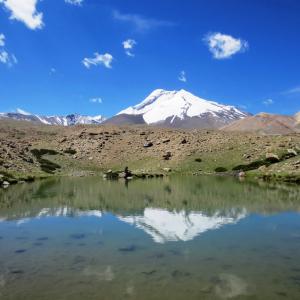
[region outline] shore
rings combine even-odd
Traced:
[[[278,135],[261,135],[254,133],[226,132],[218,130],[182,130],[144,126],[101,126],[83,125],[68,127],[36,125],[29,122],[0,120],[0,182],[2,186],[4,181],[10,184],[17,182],[31,181],[37,178],[43,178],[51,176],[102,176],[109,170],[120,173],[127,167],[137,177],[166,176],[172,174],[207,175],[232,175],[237,176],[242,173],[244,177],[300,184],[300,134]]]

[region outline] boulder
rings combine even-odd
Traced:
[[[103,174],[103,178],[106,179],[112,179],[110,180],[114,179],[118,179],[119,178],[119,174],[118,172],[114,172],[111,170],[109,170]]]
[[[186,144],[187,142],[188,141],[184,138],[181,142],[181,144]]]
[[[163,159],[165,160],[169,160],[170,159],[172,155],[171,152],[165,152],[167,153],[163,155]]]
[[[166,167],[162,169],[164,170],[163,171],[167,172],[171,172],[171,168],[167,167]]]
[[[148,148],[153,146],[153,143],[150,141],[146,142],[145,142],[143,146],[144,148]]]
[[[296,150],[292,149],[288,149],[287,152],[289,154],[292,156],[297,156],[298,154]]]
[[[273,153],[266,153],[266,160],[272,163],[275,163],[280,161],[279,156]]]
[[[245,172],[241,171],[240,173],[239,171],[238,177],[240,178],[244,178],[246,176]]]
[[[287,149],[287,151],[283,154],[281,156],[281,160],[285,160],[296,156],[298,155],[297,151],[293,149]]]

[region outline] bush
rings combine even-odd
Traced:
[[[217,167],[216,169],[215,167],[215,172],[220,173],[229,171],[226,169],[228,168],[223,167]]]
[[[248,171],[255,170],[264,165],[268,167],[268,166],[272,164],[272,162],[268,159],[264,159],[266,160],[262,160],[254,161],[248,164],[244,165],[239,165],[233,168],[232,170],[235,171]]]
[[[74,149],[69,148],[69,149],[64,150],[64,154],[65,153],[73,155],[77,153],[78,152]]]
[[[51,149],[32,149],[31,152],[37,159],[41,158],[42,156],[47,154],[50,155],[55,155],[60,154],[56,151]]]
[[[49,149],[32,149],[31,152],[36,158],[40,165],[41,170],[47,173],[52,174],[58,169],[62,167],[61,166],[57,164],[46,159],[42,158],[42,156],[47,154],[50,155],[55,155],[59,154],[57,151]]]

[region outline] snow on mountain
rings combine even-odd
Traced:
[[[143,230],[152,237],[155,242],[160,243],[165,243],[171,241],[188,241],[193,239],[197,236],[209,230],[214,230],[228,224],[234,224],[246,216],[246,210],[235,212],[231,211],[226,214],[215,212],[212,216],[206,215],[201,212],[192,212],[188,213],[184,211],[170,211],[162,209],[146,208],[144,211],[143,215],[135,216],[118,217],[121,220]]]
[[[42,116],[29,113],[21,109],[17,109],[16,112],[6,113],[0,113],[0,119],[7,118],[16,120],[29,121],[40,123],[48,125],[56,125],[67,126],[81,124],[98,124],[102,123],[105,119],[102,115],[94,116],[85,116],[77,114],[72,114],[65,116]]]
[[[177,121],[177,123],[191,118],[195,124],[196,118],[207,119],[212,123],[212,120],[218,120],[217,127],[221,123],[225,124],[245,117],[249,115],[239,110],[233,106],[223,105],[216,102],[206,100],[198,97],[185,90],[175,91],[168,91],[161,89],[157,89],[150,94],[144,101],[132,107],[130,107],[118,113],[118,115],[142,115],[144,120],[148,124],[154,124],[166,122],[171,125]]]

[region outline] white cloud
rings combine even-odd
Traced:
[[[0,34],[0,47],[6,46],[5,45],[5,38],[4,34]]]
[[[113,60],[113,56],[111,54],[107,53],[106,53],[102,55],[96,52],[94,55],[94,58],[84,58],[82,62],[86,68],[90,68],[92,66],[103,65],[107,68],[112,68],[111,64]]]
[[[16,58],[13,54],[9,54],[8,52],[4,50],[0,50],[0,63],[6,64],[6,65],[10,67],[17,63],[18,62]]]
[[[137,43],[135,40],[131,39],[128,39],[122,42],[122,43],[124,50],[125,48],[125,53],[129,56],[133,57],[135,56],[132,52],[132,51],[134,47]]]
[[[269,99],[271,98],[265,100],[264,99],[263,104],[267,106],[270,105],[274,104],[274,103],[273,99]]]
[[[220,33],[209,33],[204,39],[208,46],[210,51],[215,59],[224,59],[229,58],[233,55],[239,52],[243,52],[247,50],[249,46],[248,47],[248,42],[237,38],[232,37],[232,36]]]
[[[284,92],[283,94],[296,94],[300,93],[300,86],[296,86],[296,87],[290,89]]]
[[[179,75],[178,80],[183,82],[187,82],[186,73],[185,71],[181,71]]]
[[[0,3],[3,3],[6,8],[11,11],[11,14],[10,19],[17,20],[23,22],[29,28],[34,30],[35,29],[39,29],[43,27],[43,14],[39,12],[37,12],[36,6],[39,0],[0,0]]]
[[[118,21],[130,23],[134,26],[137,31],[147,31],[147,30],[159,27],[173,26],[175,24],[173,23],[168,21],[153,19],[147,18],[140,15],[134,14],[123,14],[116,10],[114,11],[113,12],[113,18]]]
[[[17,61],[16,57],[12,54],[10,54],[3,48],[5,45],[5,38],[4,34],[0,34],[0,63],[5,64],[10,67],[18,62]]]
[[[74,5],[81,6],[84,0],[65,0],[66,3]]]
[[[102,102],[102,98],[98,97],[94,98],[92,98],[91,97],[90,102],[95,103],[101,104]]]

